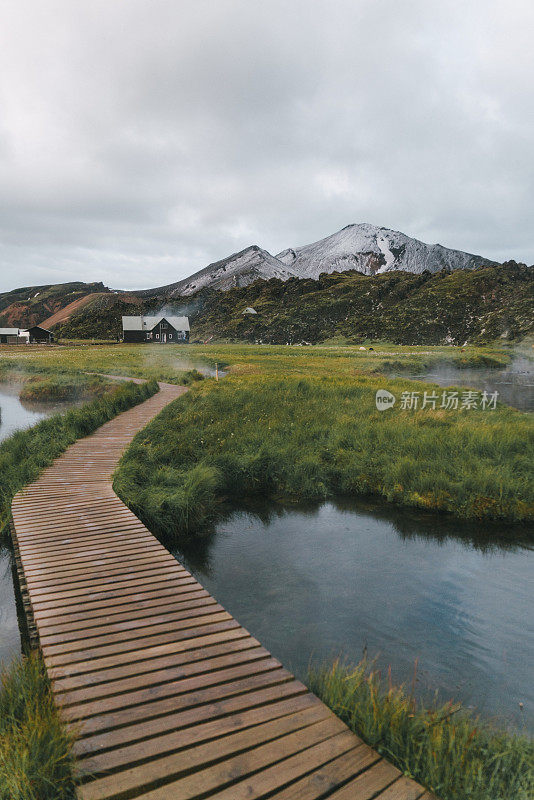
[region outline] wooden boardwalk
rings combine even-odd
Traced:
[[[185,389],[163,384],[158,394],[102,426],[96,433],[72,445],[36,482],[19,493],[13,501],[14,532],[30,608],[61,716],[77,737],[74,747],[77,758],[80,800],[143,798],[147,800],[179,800],[207,798],[246,800],[275,797],[279,800],[371,800],[429,800],[432,796],[364,744],[221,607],[114,494],[110,480],[121,454],[136,432]]]

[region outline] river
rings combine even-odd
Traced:
[[[261,509],[235,511],[199,544],[175,552],[217,599],[280,660],[302,678],[311,660],[324,661],[340,655],[354,663],[365,650],[385,670],[390,664],[396,681],[411,682],[417,658],[417,685],[421,696],[427,698],[438,688],[443,700],[454,698],[516,728],[534,730],[534,685],[531,677],[534,660],[534,620],[532,614],[534,551],[527,543],[525,529],[461,523],[448,517],[396,509],[363,502],[326,503],[309,509],[268,506]]]

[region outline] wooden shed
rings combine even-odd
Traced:
[[[22,333],[18,328],[4,327],[0,327],[0,344],[23,344],[28,341],[28,337],[20,334]]]
[[[51,343],[55,337],[51,331],[40,326],[34,326],[21,332],[29,334],[29,343]]]

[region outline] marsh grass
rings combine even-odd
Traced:
[[[10,518],[12,497],[24,486],[36,479],[41,471],[46,467],[71,444],[78,439],[91,433],[111,418],[146,399],[157,391],[158,387],[154,380],[143,384],[123,383],[108,394],[80,407],[71,409],[62,414],[57,414],[40,422],[30,429],[17,432],[0,444],[0,532],[5,532]]]
[[[0,677],[0,800],[66,800],[74,797],[71,752],[72,739],[61,722],[54,704],[44,665],[41,658],[35,653],[27,658],[14,660],[12,664],[2,670]]]
[[[90,376],[78,373],[70,374],[60,374],[54,375],[32,375],[23,383],[20,393],[21,400],[40,401],[73,401],[100,397],[113,388],[113,383],[99,376]]]
[[[494,411],[376,410],[375,391],[384,385],[383,379],[367,376],[341,377],[281,377],[244,373],[231,375],[218,385],[208,380],[168,407],[137,436],[123,458],[115,477],[115,488],[124,501],[156,532],[186,534],[214,516],[221,501],[257,496],[293,501],[322,499],[332,496],[378,495],[396,504],[450,513],[472,519],[530,520],[534,518],[534,491],[531,462],[534,440],[532,417],[502,406]],[[398,395],[410,385],[400,379],[386,383]]]
[[[404,774],[413,778],[435,793],[442,800],[531,800],[534,790],[534,742],[525,736],[513,735],[493,727],[467,711],[458,703],[440,704],[437,700],[430,706],[419,703],[414,699],[412,690],[392,684],[391,675],[385,678],[376,670],[373,663],[365,659],[354,667],[337,661],[332,665],[311,667],[308,676],[308,684],[312,691],[362,739],[395,764]]]

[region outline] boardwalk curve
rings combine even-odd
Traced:
[[[74,731],[80,800],[142,798],[146,800],[183,800],[190,799],[245,800],[274,797],[278,800],[316,800],[327,797],[336,800],[429,800],[432,796],[369,748],[256,641],[172,556],[113,492],[111,477],[121,455],[136,433],[186,389],[161,383],[159,393],[108,422],[91,435],[70,446],[38,480],[17,494],[12,503],[14,538],[27,601],[62,719]]]

